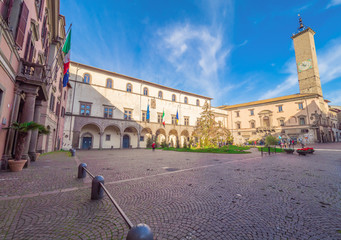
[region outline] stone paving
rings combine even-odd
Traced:
[[[80,180],[76,178],[78,163],[86,162],[90,171],[96,175],[104,175],[105,185],[133,223],[147,223],[152,229],[156,239],[341,239],[341,144],[323,144],[313,146],[318,149],[313,155],[304,156],[280,154],[261,157],[259,152],[254,151],[250,154],[231,155],[170,152],[158,150],[154,152],[150,150],[128,150],[78,151],[76,158],[69,157],[64,153],[56,153],[44,156],[28,168],[19,173],[0,172],[0,239],[125,239],[128,229],[108,198],[95,201],[90,200],[90,177]]]

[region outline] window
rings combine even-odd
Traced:
[[[104,117],[107,118],[112,118],[113,116],[113,108],[109,107],[105,107],[104,110]]]
[[[188,98],[186,96],[184,99],[184,103],[187,104],[188,104]]]
[[[250,110],[250,115],[253,116],[254,116],[254,110]]]
[[[132,86],[129,82],[127,85],[127,92],[132,92]]]
[[[283,110],[282,106],[278,106],[278,112],[283,112]]]
[[[124,119],[127,120],[131,120],[132,118],[132,110],[125,109],[124,112]]]
[[[147,122],[147,118],[146,117],[147,114],[144,110],[142,113],[142,122]]]
[[[238,129],[242,128],[241,127],[241,124],[240,123],[236,123],[237,130]]]
[[[252,132],[252,135],[256,135],[258,133],[256,132]]]
[[[175,102],[176,101],[176,97],[174,93],[172,96],[172,101]]]
[[[143,142],[144,140],[144,136],[140,136],[140,141]]]
[[[148,88],[145,87],[143,90],[143,95],[148,96]]]
[[[91,112],[91,104],[89,103],[81,103],[80,106],[80,115],[90,116]]]
[[[184,124],[185,126],[189,126],[189,117],[184,117]]]
[[[200,102],[198,98],[196,101],[196,105],[199,106],[200,106]]]
[[[176,115],[172,115],[172,123],[173,125],[177,125],[177,122]]]
[[[24,39],[25,33],[25,31],[27,23],[29,12],[29,10],[25,2],[22,2],[22,5],[20,15],[17,32],[15,41],[18,47],[19,46],[21,49],[23,46]]]
[[[163,98],[163,94],[162,91],[159,91],[158,94],[158,98],[161,99]]]
[[[89,84],[90,82],[90,74],[84,74],[83,81],[85,83]]]
[[[158,113],[158,117],[157,120],[158,118],[158,123],[162,123],[162,116],[163,114],[162,113]]]
[[[284,126],[284,120],[282,118],[280,121],[280,126]]]
[[[108,88],[112,88],[112,80],[111,79],[107,79],[106,84],[107,89]]]
[[[303,103],[298,103],[298,108],[301,110],[303,110]]]
[[[305,125],[305,118],[304,117],[300,117],[299,119],[300,125]]]
[[[53,93],[51,93],[50,102],[49,109],[52,111],[54,111],[55,101],[55,95],[54,97]]]
[[[60,110],[60,104],[58,101],[56,105],[56,110],[55,114],[58,116],[59,116]]]
[[[66,91],[64,91],[64,100],[66,100]]]
[[[111,137],[111,135],[110,134],[106,134],[106,141],[110,141]]]
[[[239,117],[240,115],[238,110],[236,113],[236,117]]]
[[[251,128],[255,128],[255,122],[251,122]]]

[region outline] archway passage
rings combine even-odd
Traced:
[[[140,147],[143,148],[147,147],[147,145],[148,139],[152,139],[152,130],[149,128],[144,128],[141,130],[140,143]]]
[[[188,131],[187,130],[183,130],[180,135],[180,146],[183,147],[184,147],[185,144],[187,146],[189,143],[189,139],[190,141],[189,136],[190,136]]]
[[[81,137],[80,142],[80,146],[78,146],[82,149],[98,149],[100,146],[100,129],[97,125],[93,124],[86,124],[86,125],[82,127],[80,135]]]
[[[129,148],[130,146],[130,139],[129,135],[126,135],[126,133],[123,137],[123,148]]]
[[[170,130],[169,135],[169,143],[171,147],[177,147],[178,143],[177,145],[178,141],[178,134],[176,130],[175,129],[171,129],[173,130]]]
[[[135,148],[139,147],[139,142],[137,142],[141,139],[138,139],[138,132],[136,128],[132,126],[131,126],[124,129],[124,133],[123,138],[126,135],[129,137],[129,148]],[[125,148],[123,145],[124,143],[123,139],[122,140],[122,147]]]
[[[108,125],[104,130],[102,140],[102,147],[103,149],[107,149],[120,148],[121,134],[121,132],[118,126],[112,125]]]

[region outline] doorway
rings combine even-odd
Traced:
[[[129,135],[124,135],[123,138],[123,148],[129,148],[130,144],[130,139]]]

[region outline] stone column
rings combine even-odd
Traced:
[[[38,137],[38,130],[33,130],[31,134],[31,139],[30,141],[28,154],[30,158],[31,161],[35,161],[36,159],[36,148]],[[36,101],[34,116],[33,122],[39,123],[40,121],[40,113],[42,106],[42,105],[41,101]]]
[[[11,157],[11,153],[14,145],[14,138],[15,132],[13,129],[9,129],[7,135],[4,151],[4,153],[1,160],[1,169],[5,170],[8,169],[8,161]],[[8,125],[9,127],[12,123],[17,121],[19,109],[21,98],[20,93],[21,95],[21,90],[19,90],[17,86],[15,89],[15,93],[12,108],[11,117],[9,123],[8,121]]]
[[[102,140],[103,132],[100,132],[99,135],[99,148],[101,151],[102,147]]]
[[[120,137],[120,149],[123,149],[123,134],[121,134]]]
[[[137,148],[140,148],[140,135],[138,132],[137,137]]]
[[[26,97],[22,112],[21,120],[22,124],[24,122],[28,122],[33,121],[34,115],[36,97],[38,94],[38,87],[32,87],[34,88],[24,89],[24,90]],[[27,136],[23,156],[22,154],[22,159],[27,159],[26,167],[29,166],[30,159],[28,155],[29,143],[30,143],[31,135],[31,131],[29,131]]]

